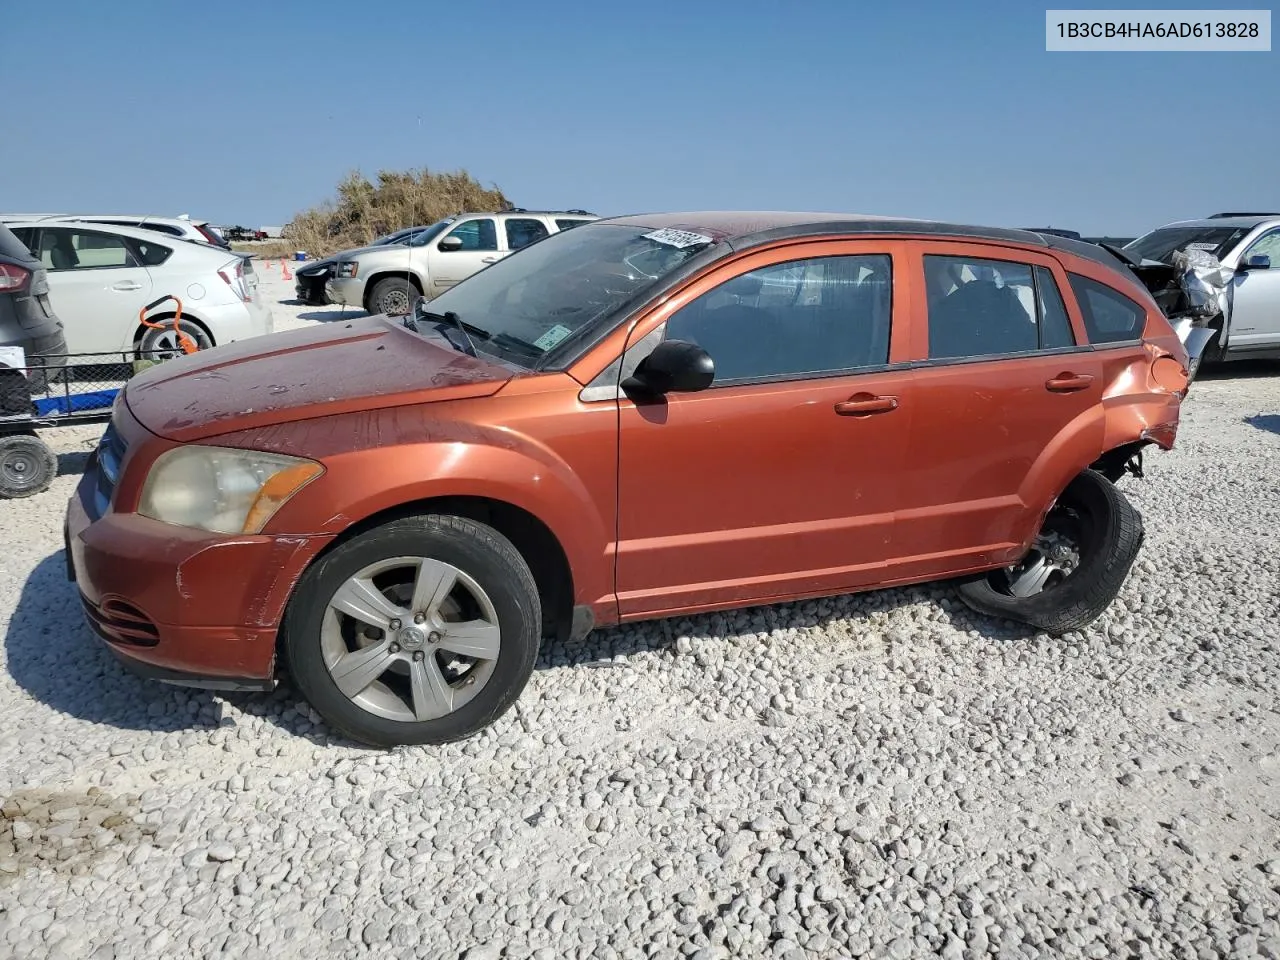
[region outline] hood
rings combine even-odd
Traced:
[[[331,261],[346,260],[373,253],[380,253],[402,249],[406,245],[397,243],[372,245],[342,251],[326,258]]]
[[[129,380],[123,398],[133,416],[154,434],[183,442],[325,415],[491,395],[519,370],[486,357],[470,357],[434,334],[418,334],[383,316],[376,316],[259,336],[157,364]]]

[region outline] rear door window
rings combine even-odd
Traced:
[[[1145,326],[1146,311],[1140,304],[1105,284],[1071,272],[1069,279],[1083,317],[1086,330],[1091,343],[1129,342],[1139,339]]]
[[[1025,263],[955,256],[925,255],[924,266],[928,296],[929,358],[936,360],[1013,355],[1075,346],[1062,296],[1049,269]]]
[[[79,269],[138,267],[139,263],[124,239],[115,235],[77,228],[46,227],[41,232],[39,256],[49,270],[56,271]]]
[[[549,235],[549,230],[541,220],[522,218],[510,218],[505,221],[505,232],[509,250],[516,250]]]

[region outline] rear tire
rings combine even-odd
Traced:
[[[0,438],[0,498],[11,499],[26,498],[43,492],[49,488],[57,474],[57,459],[52,450],[38,437],[30,435],[11,435]]]
[[[163,360],[186,355],[179,338],[179,332],[194,341],[197,351],[208,349],[213,346],[213,341],[207,332],[194,321],[180,322],[175,330],[173,317],[158,321],[161,325],[160,329],[147,327],[138,343],[137,351],[138,359]]]
[[[376,283],[370,295],[369,310],[370,314],[385,314],[389,316],[406,316],[411,310],[414,302],[420,294],[415,286],[408,280],[402,277],[387,277]]]
[[[420,515],[395,520],[361,534],[333,549],[306,572],[290,600],[282,629],[283,654],[297,688],[330,725],[352,739],[377,747],[441,743],[468,738],[501,717],[517,699],[532,673],[540,645],[541,607],[536,585],[526,561],[507,538],[485,524],[452,515]]]
[[[985,614],[1022,621],[1054,635],[1084,628],[1098,618],[1117,596],[1144,540],[1142,517],[1116,487],[1094,470],[1087,470],[1072,481],[1049,513],[1030,553],[1015,566],[990,572],[958,586],[960,596],[972,609]],[[1061,562],[1064,545],[1073,541],[1079,558],[1069,569]]]

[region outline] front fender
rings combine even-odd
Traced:
[[[573,574],[577,603],[595,603],[612,593],[613,518],[601,509],[600,492],[589,489],[581,474],[549,447],[507,428],[463,421],[429,420],[409,408],[294,423],[285,453],[304,453],[321,461],[327,471],[283,506],[263,532],[269,534],[334,535],[381,512],[426,499],[458,496],[488,498],[516,506],[540,520],[561,543]],[[259,449],[275,446],[259,433],[244,444]]]

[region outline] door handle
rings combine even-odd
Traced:
[[[837,402],[834,407],[836,414],[843,416],[865,416],[893,411],[898,407],[898,398],[893,396],[874,396],[863,394],[845,401]]]
[[[132,281],[122,281],[113,285],[111,289],[117,291],[126,292],[139,290],[142,288],[142,284]]]
[[[499,258],[491,256],[481,258],[482,263],[490,264],[495,262]]]
[[[1092,384],[1094,378],[1090,375],[1078,375],[1065,372],[1045,382],[1046,389],[1052,392],[1072,392],[1085,389]]]

